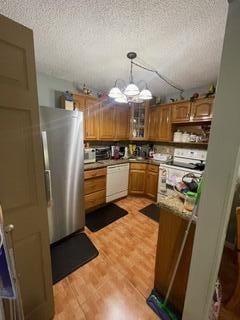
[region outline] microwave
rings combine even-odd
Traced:
[[[85,148],[84,151],[84,161],[85,165],[87,163],[91,163],[96,162],[96,149],[94,148]]]

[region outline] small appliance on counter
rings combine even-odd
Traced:
[[[106,147],[102,146],[100,147],[96,147],[96,161],[107,160],[111,158],[111,154],[110,147]]]
[[[171,162],[172,158],[172,155],[167,153],[154,153],[153,155],[153,159],[157,161],[159,161],[163,163],[167,163]]]
[[[90,163],[92,163],[96,162],[96,149],[94,148],[85,148],[84,151],[84,162],[85,164]]]

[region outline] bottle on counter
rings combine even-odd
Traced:
[[[159,181],[160,185],[159,187],[160,193],[166,195],[167,191],[167,186],[166,182],[167,178],[167,173],[166,169],[160,167],[160,179]]]
[[[152,159],[154,154],[154,152],[153,145],[151,145],[149,149],[148,156],[151,160]]]

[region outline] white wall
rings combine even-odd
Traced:
[[[207,320],[213,294],[214,285],[217,277],[223,250],[235,186],[237,178],[240,160],[240,132],[239,128],[240,118],[240,107],[239,103],[240,83],[239,79],[240,71],[240,43],[239,39],[240,31],[240,0],[229,1],[229,10],[225,36],[217,91],[214,108],[214,112],[211,131],[206,168],[204,175],[203,193],[202,194],[198,211],[199,217],[197,224],[187,291],[183,316],[183,320]]]
[[[65,91],[67,90],[71,90],[71,91],[75,89],[72,82],[65,80],[56,78],[52,76],[47,75],[43,73],[37,73],[37,85],[38,95],[39,105],[44,106],[55,107],[59,107],[59,97],[60,93]]]

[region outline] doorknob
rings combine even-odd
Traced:
[[[15,228],[13,224],[10,224],[5,227],[5,231],[6,233],[10,233],[14,231],[14,227]]]

